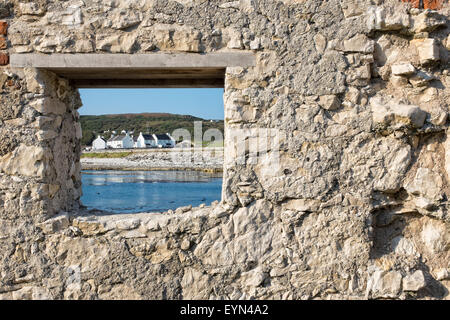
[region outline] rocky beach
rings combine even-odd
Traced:
[[[81,164],[82,170],[137,170],[141,171],[162,170],[190,170],[212,172],[221,172],[223,165],[223,148],[185,148],[181,149],[176,148],[172,149],[165,149],[121,150],[111,150],[95,151],[95,153],[84,153],[81,159]]]

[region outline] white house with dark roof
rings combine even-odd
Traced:
[[[136,144],[136,148],[152,148],[157,147],[157,144],[153,134],[143,134],[141,131],[140,134],[137,138]]]
[[[134,142],[132,138],[130,137],[128,133],[124,134],[126,135],[121,134],[121,135],[114,136],[109,139],[108,138],[107,145],[108,147],[116,149],[118,148],[122,148],[126,149],[135,147],[134,146]]]
[[[161,148],[171,148],[175,147],[175,140],[171,137],[169,133],[164,133],[166,134],[153,134],[154,139],[155,138],[157,146]]]
[[[107,145],[105,140],[99,135],[98,136],[92,143],[92,148],[96,150],[101,150],[106,149]]]

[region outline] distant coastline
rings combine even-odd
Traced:
[[[86,165],[82,165],[82,170],[87,170],[104,171],[108,170],[115,171],[197,171],[209,173],[222,173],[224,168],[203,168],[181,167],[150,167],[152,168],[146,167],[125,167],[117,166],[119,167],[109,166],[102,166]]]
[[[112,170],[135,171],[198,171],[212,173],[219,173],[223,172],[223,148],[217,148],[208,148],[196,149],[192,148],[184,149],[137,149],[104,150],[92,152],[83,152],[81,160],[81,170]]]

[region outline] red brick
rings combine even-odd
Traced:
[[[0,35],[7,35],[7,33],[8,23],[3,21],[0,21]]]
[[[424,5],[424,9],[429,9],[436,10],[441,8],[444,2],[444,0],[423,0]]]
[[[436,10],[441,8],[444,2],[449,1],[447,0],[402,0],[402,2],[408,2],[412,4],[410,5],[416,8]]]
[[[8,65],[9,63],[9,55],[4,53],[0,53],[0,65]]]
[[[0,36],[0,49],[6,49],[7,47],[7,45],[6,38],[2,36]]]
[[[420,0],[402,0],[402,2],[407,2],[411,3],[411,6],[417,8],[421,7],[420,6]]]

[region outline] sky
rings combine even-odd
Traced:
[[[109,114],[155,112],[171,113],[196,116],[205,119],[224,120],[224,115],[223,96],[224,88],[214,89],[194,89],[190,88],[188,89],[79,89],[83,105],[79,110],[80,115],[96,115]]]

